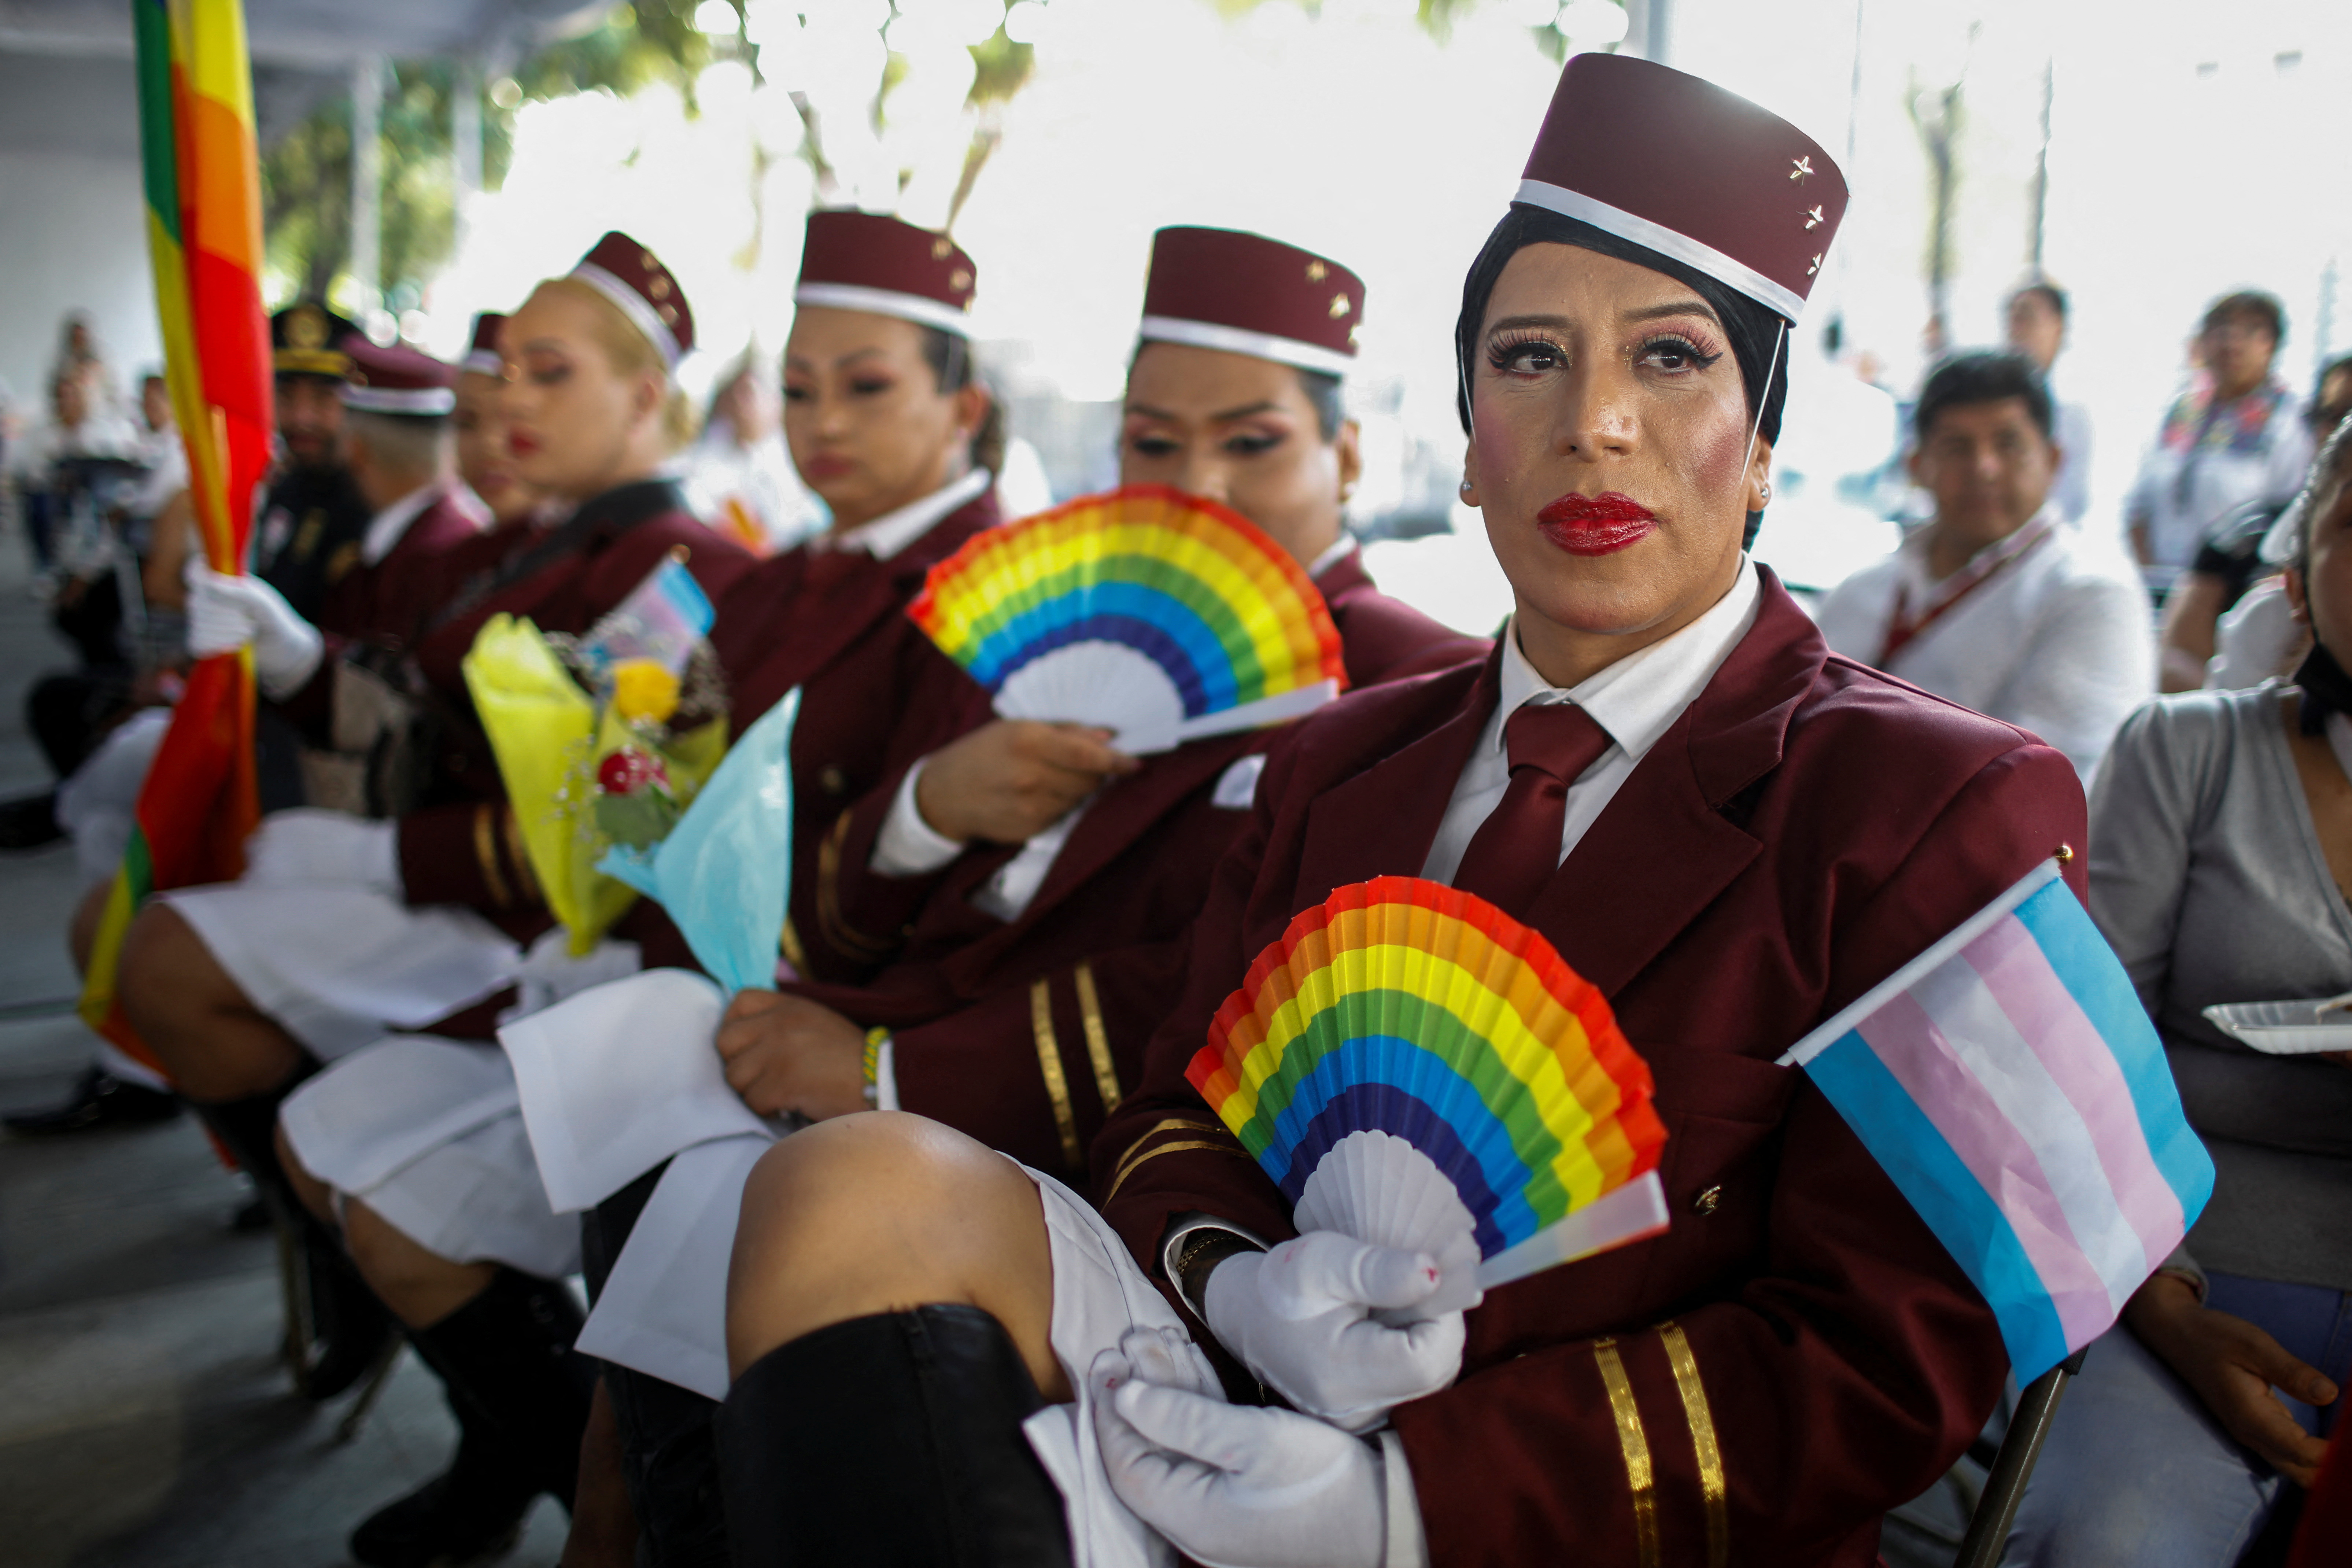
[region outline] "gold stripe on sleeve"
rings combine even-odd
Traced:
[[[816,904],[821,934],[825,940],[851,959],[876,962],[887,958],[895,950],[894,944],[868,938],[849,926],[842,913],[838,884],[842,851],[852,825],[852,810],[843,810],[819,847],[817,872]]]
[[[1234,1145],[1199,1140],[1183,1140],[1160,1144],[1132,1158],[1120,1168],[1102,1201],[1108,1203],[1130,1174],[1143,1164],[1163,1154],[1191,1151],[1216,1152],[1247,1159],[1244,1152]]]
[[[1651,1455],[1634,1394],[1614,1339],[1606,1337],[1594,1341],[1594,1352],[1616,1426],[1631,1489],[1640,1568],[1656,1568],[1661,1562],[1657,1521],[1654,1477]]]
[[[780,936],[780,948],[784,957],[802,978],[810,978],[807,955],[792,918],[788,915],[783,923]]]
[[[1669,1321],[1658,1330],[1671,1365],[1691,1431],[1706,1517],[1708,1548],[1706,1561],[1708,1568],[1725,1568],[1729,1560],[1727,1481],[1710,1406],[1687,1336],[1678,1324]]]
[[[1048,981],[1041,979],[1031,987],[1031,1010],[1033,1027],[1043,1080],[1053,1107],[1066,1166],[1074,1173],[1083,1170],[1084,1159],[1052,1015],[1052,1003]]]
[[[1121,1153],[1117,1163],[1110,1190],[1115,1193],[1132,1166],[1142,1162],[1137,1152],[1154,1136],[1175,1131],[1197,1131],[1215,1134],[1224,1131],[1220,1124],[1194,1118],[1169,1117],[1163,1119],[1132,1142]]]
[[[505,878],[499,867],[494,813],[499,808],[488,805],[477,806],[473,826],[473,844],[483,880],[495,904],[501,909],[511,907],[513,901]]]
[[[1075,986],[1081,1014],[1085,1037],[1100,1100],[1106,1115],[1118,1103],[1121,1094],[1090,963],[1081,961],[1074,970]]]

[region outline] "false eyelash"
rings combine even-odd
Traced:
[[[1505,369],[1518,351],[1529,346],[1538,345],[1550,349],[1556,356],[1564,361],[1568,358],[1566,351],[1551,339],[1539,331],[1523,330],[1518,332],[1498,337],[1487,345],[1486,353],[1490,365],[1498,372]]]
[[[1706,370],[1721,359],[1723,351],[1708,353],[1686,336],[1677,333],[1664,333],[1646,340],[1638,347],[1635,356],[1637,361],[1662,348],[1676,348],[1685,353],[1700,371]]]

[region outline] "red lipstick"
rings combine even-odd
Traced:
[[[1574,555],[1591,557],[1612,553],[1636,543],[1656,530],[1655,514],[1629,497],[1612,491],[1590,499],[1571,492],[1545,506],[1538,514],[1538,528],[1550,542]]]
[[[526,458],[540,451],[541,443],[536,436],[528,431],[509,428],[508,438],[508,444],[510,453],[518,458]]]
[[[811,457],[802,467],[802,478],[812,484],[845,476],[854,467],[853,461],[845,457],[831,454],[818,454]]]

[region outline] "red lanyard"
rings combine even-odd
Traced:
[[[1959,580],[1914,619],[1911,611],[1908,584],[1899,586],[1884,645],[1874,666],[1885,671],[1896,655],[1963,600],[2041,544],[2054,532],[2054,525],[2045,518],[2029,523],[2015,535],[1979,555],[1956,575]]]

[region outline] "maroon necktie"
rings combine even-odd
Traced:
[[[1520,919],[1559,868],[1567,788],[1612,744],[1612,738],[1585,710],[1570,702],[1521,705],[1506,721],[1505,733],[1510,770],[1507,790],[1471,839],[1452,883],[1456,889],[1475,894]]]

